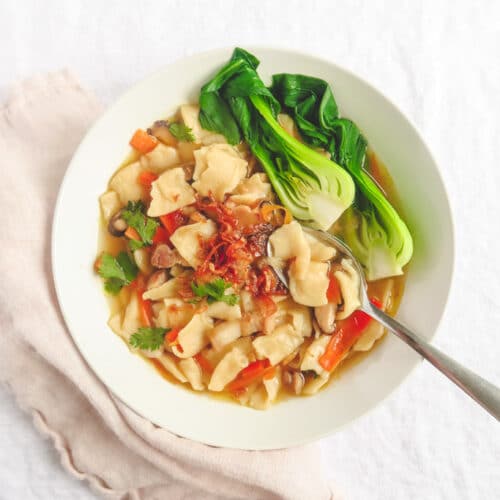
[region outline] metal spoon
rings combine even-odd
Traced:
[[[360,277],[360,309],[380,323],[406,343],[439,370],[500,422],[500,389],[494,385],[471,371],[446,355],[390,316],[372,304],[368,298],[367,285],[362,267],[346,245],[338,238],[327,232],[316,230],[303,226],[303,230],[322,242],[333,247],[351,259]],[[286,275],[283,270],[270,259],[270,263],[280,280],[288,287],[289,283]],[[272,250],[271,245],[268,241],[267,248],[267,254],[272,258]]]

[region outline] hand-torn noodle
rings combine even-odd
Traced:
[[[364,324],[364,331],[356,331],[359,279],[351,262],[336,251],[303,231],[302,227],[278,201],[267,175],[261,170],[245,145],[231,146],[221,136],[202,129],[198,121],[199,107],[185,104],[174,119],[176,124],[188,127],[183,139],[175,139],[167,121],[157,121],[148,131],[150,138],[145,152],[118,170],[110,180],[108,189],[99,199],[103,221],[112,231],[105,271],[101,259],[97,265],[100,275],[107,278],[107,290],[116,293],[115,308],[108,322],[111,329],[143,356],[154,358],[173,378],[197,391],[226,392],[240,403],[257,409],[266,409],[283,394],[313,394],[326,384],[339,363],[355,350],[368,350],[383,333],[383,328],[374,323]],[[379,286],[378,300],[388,308],[394,282],[386,279],[386,287]],[[289,289],[278,279],[270,263],[288,273]],[[272,262],[267,254],[268,240],[273,251]],[[289,126],[286,115],[280,115],[280,121]]]

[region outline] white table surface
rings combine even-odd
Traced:
[[[163,64],[196,51],[223,46],[264,44],[292,47],[331,59],[363,76],[381,89],[415,122],[435,154],[449,190],[456,224],[457,259],[453,293],[435,344],[500,385],[500,266],[498,259],[500,252],[500,163],[497,156],[500,139],[500,6],[499,2],[421,1],[348,1],[322,2],[287,0],[273,2],[227,1],[88,1],[54,2],[2,0],[0,6],[0,103],[13,82],[36,73],[68,67],[107,105],[131,84]],[[327,472],[335,490],[347,499],[500,499],[500,427],[495,421],[428,365],[422,365],[396,393],[369,415],[321,443]],[[50,443],[41,438],[4,388],[0,388],[0,499],[95,499],[86,485],[66,475]]]

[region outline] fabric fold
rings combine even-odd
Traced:
[[[0,207],[5,216],[3,231],[4,245],[0,263],[0,272],[3,278],[0,294],[0,380],[8,385],[22,408],[31,413],[36,427],[52,440],[64,467],[77,478],[87,480],[95,491],[107,498],[148,500],[164,498],[221,499],[227,498],[264,499],[328,499],[331,494],[322,474],[320,449],[313,445],[285,450],[254,452],[211,447],[176,436],[139,416],[108,391],[81,357],[64,325],[57,303],[50,266],[50,240],[52,215],[59,186],[70,158],[85,132],[101,111],[101,107],[93,95],[85,91],[70,72],[62,71],[46,75],[40,75],[16,85],[9,100],[0,111],[0,141],[3,181],[0,187]]]

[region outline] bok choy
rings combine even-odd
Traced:
[[[202,87],[200,95],[200,122],[203,128],[225,135],[229,143],[236,144],[243,138],[262,165],[281,201],[297,219],[311,223],[322,229],[328,229],[353,202],[355,191],[353,180],[347,171],[336,163],[287,134],[280,125],[276,118],[281,108],[280,104],[261,80],[257,72],[259,61],[251,54],[237,47],[228,63],[208,82]]]
[[[367,143],[356,124],[345,118],[341,118],[332,92],[329,86],[324,80],[303,75],[279,74],[273,76],[271,91],[273,95],[293,118],[304,141],[314,146],[323,148],[329,152],[332,159],[346,169],[353,177],[357,187],[355,207],[350,209],[346,215],[344,237],[355,255],[365,268],[367,279],[374,280],[403,273],[402,268],[411,258],[413,251],[413,243],[411,235],[406,225],[375,182],[365,170]]]

